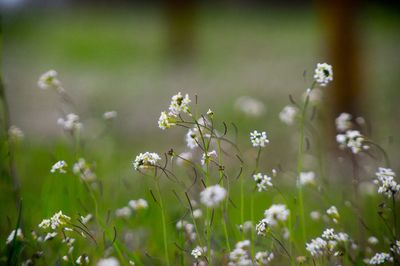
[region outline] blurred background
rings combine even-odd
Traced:
[[[324,101],[328,108],[329,119],[344,111],[370,119],[375,129],[388,134],[398,132],[400,125],[399,88],[400,83],[399,30],[399,4],[383,1],[334,1],[330,3],[323,1],[200,1],[191,0],[131,1],[1,0],[3,30],[2,73],[11,110],[11,121],[28,135],[42,141],[61,132],[55,123],[59,115],[56,98],[52,94],[38,89],[37,78],[48,69],[57,69],[61,80],[78,107],[76,111],[84,120],[94,115],[100,117],[104,111],[116,110],[119,115],[115,127],[116,133],[126,141],[134,141],[144,134],[159,135],[156,122],[161,110],[166,108],[170,96],[179,91],[198,95],[200,105],[206,108],[211,107],[224,121],[250,121],[252,127],[265,127],[278,120],[278,113],[288,101],[289,93],[299,99],[311,82],[313,70],[317,62],[327,62],[333,65],[336,81],[326,90]],[[248,96],[258,99],[266,106],[260,114],[246,115],[234,106],[240,96]]]

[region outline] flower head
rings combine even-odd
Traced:
[[[259,133],[258,131],[254,130],[254,131],[250,133],[250,139],[253,146],[254,147],[265,147],[269,142],[266,132],[263,132]]]
[[[73,166],[73,172],[74,174],[79,176],[82,180],[88,181],[92,181],[96,179],[97,178],[90,165],[90,164],[87,163],[84,158],[80,158]]]
[[[306,185],[311,185],[315,184],[315,173],[311,171],[309,172],[301,172],[299,176],[299,185],[303,186]]]
[[[54,89],[58,91],[63,91],[63,89],[61,85],[61,83],[58,78],[58,73],[54,70],[49,70],[40,76],[38,82],[38,87],[43,90],[50,89]]]
[[[113,110],[114,111],[108,111],[103,114],[103,118],[106,120],[111,120],[116,118],[118,114],[117,112]]]
[[[135,170],[144,169],[150,168],[156,166],[156,163],[160,160],[161,160],[160,156],[156,153],[146,152],[145,153],[141,153],[136,157],[134,162],[133,163],[134,168]]]
[[[66,131],[72,132],[73,133],[77,131],[80,131],[82,127],[82,122],[81,124],[79,116],[73,113],[71,113],[66,115],[65,119],[63,118],[59,118],[57,121],[58,124]]]
[[[135,200],[130,200],[128,204],[133,210],[137,211],[142,209],[146,209],[148,208],[148,204],[146,200],[139,198],[141,199]]]
[[[24,237],[21,229],[19,227],[17,230],[13,230],[9,235],[7,238],[6,243],[7,245],[13,242],[14,238],[16,238],[18,240],[23,240]]]
[[[264,218],[257,224],[255,230],[256,228],[257,235],[261,236],[265,236],[270,230],[270,223],[268,219]]]
[[[352,116],[350,114],[346,113],[342,113],[336,118],[335,122],[337,131],[341,132],[345,132],[347,130],[351,129],[352,125],[351,118],[352,120]]]
[[[319,237],[315,239],[312,239],[310,243],[306,243],[306,249],[309,253],[310,251],[311,256],[316,257],[323,255],[327,246],[327,242],[323,239]]]
[[[203,255],[205,252],[206,248],[204,246],[203,248],[199,246],[198,246],[192,250],[191,255],[196,259],[197,259],[202,256],[203,256]]]
[[[207,156],[204,152],[202,156],[201,163],[203,165],[205,165],[205,163],[210,161],[213,155],[214,158],[215,156],[216,158],[217,154],[215,150],[211,150],[213,151],[207,152]]]
[[[174,119],[173,119],[165,112],[161,112],[161,114],[158,121],[158,125],[160,129],[164,130],[170,128],[172,126],[177,125],[174,123]]]
[[[316,82],[322,86],[326,86],[327,84],[333,80],[333,73],[332,66],[327,64],[328,63],[318,63],[314,73],[314,78]]]
[[[187,94],[184,96],[183,97],[180,91],[179,93],[173,96],[169,107],[169,115],[172,116],[177,116],[181,113],[179,112],[188,113],[190,112],[189,102],[190,104],[191,100],[189,99],[189,95]]]
[[[219,185],[213,185],[215,186],[210,186],[203,190],[200,194],[200,202],[208,207],[214,207],[218,206],[219,203],[224,200],[227,194],[227,192],[224,188]]]
[[[69,216],[63,214],[62,211],[58,211],[60,212],[55,213],[52,217],[48,219],[44,219],[38,226],[41,228],[46,229],[50,228],[54,230],[68,223],[71,219]]]
[[[274,258],[274,253],[266,251],[262,252],[260,251],[255,254],[255,260],[258,266],[259,265],[268,265]]]
[[[383,168],[381,166],[376,174],[377,179],[373,181],[375,182],[375,184],[379,185],[378,192],[378,193],[383,194],[389,198],[396,195],[400,192],[400,184],[398,184],[395,180],[396,175],[392,169],[388,168]]]
[[[285,106],[281,112],[279,113],[279,117],[282,122],[288,125],[292,125],[294,122],[298,114],[298,110],[296,107],[288,105],[289,106]]]
[[[52,173],[58,172],[64,174],[67,172],[66,169],[68,165],[67,164],[64,160],[63,160],[56,162],[52,167],[50,171]]]
[[[24,138],[24,134],[22,130],[19,128],[13,125],[9,128],[8,133],[8,134],[11,140],[15,141],[19,141],[23,139]]]
[[[271,177],[270,177],[267,175],[260,173],[256,173],[258,174],[254,174],[253,177],[256,183],[258,191],[260,192],[263,191],[267,191],[268,187],[272,187],[273,185],[271,181],[272,181]]]
[[[348,147],[347,148],[351,149],[352,153],[356,154],[363,150],[366,150],[370,147],[364,144],[365,140],[364,136],[358,131],[356,130],[349,130],[344,133],[346,134],[338,134],[336,137],[336,141],[340,144],[340,148],[344,149],[344,148]]]
[[[192,128],[194,129],[189,129],[186,135],[186,141],[187,145],[190,149],[194,149],[194,148],[198,147],[199,143],[200,134],[197,128]]]
[[[376,253],[369,261],[368,263],[374,265],[383,264],[387,262],[393,262],[393,258],[390,254],[386,253]]]
[[[282,204],[273,204],[269,209],[265,210],[264,214],[265,218],[271,226],[275,226],[276,225],[280,222],[285,222],[287,219],[290,213],[289,209],[287,209],[286,205]]]
[[[96,265],[97,266],[119,266],[120,264],[118,260],[116,258],[112,257],[107,257],[109,258],[104,258],[99,260]]]

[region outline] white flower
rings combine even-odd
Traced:
[[[259,192],[263,191],[267,191],[268,187],[272,187],[274,185],[270,182],[273,180],[269,176],[261,173],[256,173],[258,174],[254,174],[253,177],[257,185],[257,186]]]
[[[396,175],[391,168],[382,168],[381,166],[376,174],[377,179],[373,181],[375,182],[375,184],[379,185],[378,192],[378,193],[383,194],[389,198],[390,198],[400,192],[400,184],[398,184],[395,180]]]
[[[316,82],[322,86],[326,86],[327,84],[333,80],[333,73],[332,66],[327,64],[328,63],[318,63],[314,73],[314,78]]]
[[[197,219],[202,217],[203,213],[201,209],[194,209],[192,214],[193,216],[193,218]]]
[[[203,256],[203,252],[204,253],[206,248],[203,247],[203,248],[199,246],[198,246],[192,250],[191,255],[196,259],[197,259],[202,256]]]
[[[369,146],[363,144],[365,140],[364,136],[362,136],[360,132],[356,130],[349,130],[344,133],[346,134],[339,134],[336,136],[336,140],[339,144],[340,148],[343,149],[347,147],[355,154],[359,153],[360,151],[369,149]]]
[[[321,217],[321,215],[319,211],[312,211],[311,213],[310,211],[310,216],[312,220],[316,220],[315,221],[320,219]]]
[[[337,218],[338,220],[340,216],[338,211],[336,207],[335,206],[331,206],[331,207],[327,209],[326,213],[332,218],[335,223],[337,223]]]
[[[47,233],[42,241],[38,241],[40,242],[44,242],[52,239],[56,236],[57,236],[58,233],[56,232],[50,232],[48,233]]]
[[[250,241],[248,240],[238,242],[235,246],[235,248],[229,255],[229,261],[228,266],[251,266],[252,262],[249,256],[249,254],[248,249],[250,245]]]
[[[279,117],[282,122],[288,125],[292,125],[294,122],[298,114],[298,109],[295,107],[288,105],[289,106],[285,106],[281,112],[279,113]]]
[[[286,221],[290,213],[290,212],[286,207],[286,205],[282,204],[273,204],[269,209],[265,210],[264,214],[265,218],[271,226],[273,226],[277,225],[277,223]]]
[[[72,132],[73,133],[77,131],[80,131],[82,127],[82,123],[80,123],[80,119],[79,116],[73,113],[70,113],[66,115],[65,120],[64,118],[60,118],[57,120],[57,124],[58,124],[66,131]]]
[[[235,102],[235,109],[242,112],[247,115],[250,116],[257,117],[262,115],[266,112],[266,108],[263,102],[260,101],[254,98],[247,96],[240,96]]]
[[[375,245],[379,243],[379,240],[374,236],[372,236],[368,238],[367,242],[372,245]]]
[[[376,253],[369,261],[368,263],[374,265],[382,264],[386,262],[393,262],[393,257],[391,257],[391,255],[387,253]]]
[[[391,250],[392,252],[398,255],[400,255],[400,242],[399,240],[395,240],[397,241],[392,245]]]
[[[132,210],[128,207],[125,206],[125,207],[120,208],[115,211],[115,215],[118,217],[123,217],[127,218],[131,216],[132,212]]]
[[[44,219],[38,226],[41,228],[46,229],[50,228],[54,230],[55,229],[59,227],[68,223],[71,219],[69,216],[63,214],[62,211],[58,211],[60,212],[54,214],[50,219]]]
[[[148,204],[147,201],[141,198],[137,200],[130,200],[128,204],[132,209],[137,211],[138,210],[142,209],[146,209],[148,208]]]
[[[268,265],[274,258],[274,254],[271,252],[263,251],[265,252],[257,252],[255,255],[255,260],[258,266],[259,265]]]
[[[310,251],[311,256],[316,257],[323,255],[325,250],[327,246],[327,242],[321,238],[317,237],[319,238],[313,239],[312,239],[310,243],[306,243],[306,249],[309,253]]]
[[[136,170],[150,168],[156,166],[157,162],[157,161],[161,160],[160,156],[156,153],[146,152],[145,153],[141,153],[136,157],[134,162],[133,163],[134,169]]]
[[[87,216],[83,216],[79,217],[81,218],[81,222],[84,224],[87,224],[93,217],[93,215],[89,213],[90,214],[85,215]]]
[[[73,172],[74,174],[79,176],[82,180],[88,181],[92,181],[96,179],[97,178],[90,165],[86,162],[84,158],[80,158],[73,166]]]
[[[58,78],[58,73],[54,70],[49,70],[40,76],[38,82],[38,87],[43,90],[50,89],[55,89],[60,92],[63,91],[63,87],[62,89],[61,83]]]
[[[191,102],[187,93],[184,98],[181,93],[180,91],[179,93],[173,96],[169,108],[169,115],[172,116],[177,116],[181,113],[179,112],[189,113],[190,111],[189,103]]]
[[[214,112],[210,109],[208,109],[207,114],[208,116],[212,118],[214,114]]]
[[[51,173],[55,173],[57,171],[60,173],[64,174],[68,171],[66,171],[67,165],[65,161],[63,160],[56,162],[52,167],[50,171]]]
[[[309,90],[305,90],[307,91],[303,93],[302,98],[304,102],[307,98],[308,96],[308,101],[312,104],[317,104],[320,102],[321,102],[323,94],[322,90],[318,89],[319,88],[314,88],[313,90],[307,89]]]
[[[253,146],[254,147],[265,147],[269,142],[268,138],[267,140],[267,136],[266,132],[263,132],[259,133],[258,131],[254,130],[254,131],[250,133],[250,139]]]
[[[177,165],[181,166],[184,165],[185,162],[189,161],[193,158],[193,154],[190,152],[183,152],[181,153],[177,156],[176,161]]]
[[[103,118],[106,120],[111,120],[117,117],[117,112],[113,110],[114,111],[108,111],[103,114]]]
[[[352,117],[350,114],[346,113],[342,113],[336,118],[335,122],[337,131],[341,132],[345,132],[345,131],[350,129],[352,127],[352,123],[351,121]]]
[[[299,176],[299,184],[302,186],[307,185],[311,185],[315,184],[315,173],[311,171],[309,172],[301,172]]]
[[[200,134],[197,128],[192,128],[194,129],[189,129],[186,135],[186,141],[187,145],[190,149],[194,149],[194,148],[198,147],[199,143]]]
[[[200,202],[208,207],[216,207],[220,202],[224,200],[227,194],[227,192],[224,188],[219,185],[213,185],[215,186],[210,186],[203,190],[200,194]]]
[[[9,128],[8,133],[8,134],[11,140],[15,141],[19,141],[23,139],[24,138],[24,134],[22,130],[19,128],[13,125]]]
[[[207,156],[204,152],[202,156],[201,163],[203,165],[205,165],[206,162],[209,162],[212,156],[216,157],[217,155],[216,151],[214,150],[213,150],[209,152],[208,151]]]
[[[257,224],[255,230],[256,228],[257,235],[264,236],[269,232],[270,228],[270,221],[268,219],[264,218]]]
[[[170,128],[172,126],[177,125],[173,122],[174,120],[170,117],[168,116],[166,112],[161,112],[158,122],[158,125],[160,129],[164,130]]]
[[[118,266],[120,265],[119,261],[116,258],[112,257],[108,257],[110,258],[105,258],[101,259],[97,262],[96,266]]]
[[[13,230],[9,235],[7,238],[6,243],[7,245],[13,242],[14,238],[16,238],[16,240],[23,240],[24,237],[21,229],[19,227],[17,230]],[[16,237],[15,235],[16,232]]]
[[[78,265],[87,264],[89,263],[89,257],[87,255],[83,254],[84,255],[79,256],[76,261],[77,266]]]
[[[243,224],[239,225],[240,230],[246,233],[246,232],[250,232],[253,228],[253,222],[251,221],[245,221]]]

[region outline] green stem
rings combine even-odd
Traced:
[[[167,233],[166,224],[165,214],[164,209],[163,202],[161,194],[161,192],[159,184],[159,180],[156,180],[157,194],[158,192],[158,198],[161,210],[162,219],[163,235],[164,249],[166,264],[168,266],[170,265],[168,253]]]

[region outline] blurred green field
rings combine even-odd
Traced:
[[[193,60],[184,64],[175,64],[168,55],[164,17],[159,9],[122,10],[80,9],[27,11],[5,16],[2,66],[5,86],[11,110],[11,121],[25,132],[25,139],[16,146],[16,164],[21,183],[21,195],[23,199],[23,228],[26,236],[43,219],[60,210],[72,216],[92,212],[94,205],[87,190],[76,175],[50,174],[50,167],[58,160],[66,160],[70,167],[80,156],[93,163],[101,185],[96,190],[101,218],[107,220],[110,232],[115,225],[118,241],[126,244],[127,252],[138,256],[144,265],[160,265],[162,249],[161,233],[159,210],[149,191],[155,185],[150,179],[133,171],[131,162],[139,152],[153,151],[163,154],[171,148],[180,153],[185,150],[184,129],[174,129],[163,132],[156,127],[159,113],[167,108],[171,96],[177,92],[198,94],[198,110],[204,112],[211,108],[215,113],[216,126],[223,132],[223,121],[229,125],[228,137],[235,138],[231,121],[239,127],[237,140],[249,165],[243,173],[250,180],[256,154],[248,140],[248,133],[253,129],[266,130],[270,135],[271,144],[262,152],[261,171],[269,172],[273,167],[281,170],[276,181],[282,193],[273,192],[255,195],[255,217],[261,220],[263,211],[273,203],[286,203],[291,210],[296,208],[295,168],[297,149],[297,129],[280,123],[278,113],[289,102],[288,95],[292,94],[299,102],[302,94],[310,84],[312,71],[317,62],[325,61],[324,34],[317,15],[308,9],[292,10],[275,8],[270,10],[220,10],[202,9],[198,17],[196,37],[197,43]],[[397,133],[400,129],[399,80],[398,33],[399,21],[395,15],[386,10],[374,10],[366,8],[360,15],[360,38],[362,45],[365,96],[364,105],[365,116],[372,125],[372,137],[385,148],[393,160],[393,168],[398,170],[400,139]],[[361,195],[362,200],[354,199],[351,184],[352,172],[350,159],[343,154],[327,152],[335,141],[324,139],[325,129],[320,127],[322,146],[313,138],[305,165],[306,170],[314,170],[326,185],[304,191],[308,237],[313,238],[322,232],[326,225],[310,220],[308,212],[318,209],[322,212],[335,203],[342,216],[341,226],[355,239],[364,244],[367,236],[356,221],[361,212],[371,235],[377,235],[386,230],[373,207],[381,202],[381,196]],[[180,250],[173,245],[175,241],[179,244],[180,238],[175,229],[176,222],[184,216],[185,195],[178,190],[179,200],[173,192],[177,185],[164,179],[163,195],[169,212],[167,216],[171,258],[179,259]],[[0,249],[5,248],[4,240],[15,226],[18,213],[9,180],[3,178],[0,184]],[[237,226],[240,222],[239,193],[235,177],[239,171],[238,162],[232,154],[226,158],[227,172],[233,187],[228,224],[231,246],[241,238]],[[38,89],[36,83],[40,74],[53,67],[58,71],[65,88],[76,103],[75,109],[61,103],[54,93]],[[61,109],[79,113],[84,125],[82,148],[76,149],[70,139],[56,124]],[[247,95],[257,98],[266,105],[266,113],[259,117],[248,116],[234,108],[236,98]],[[144,198],[150,203],[150,208],[126,220],[113,217],[115,210],[126,205],[130,199]],[[94,243],[88,240],[78,241],[76,249],[87,248],[93,262],[104,255],[111,241]],[[105,124],[100,117],[107,110],[118,110],[118,116],[112,125]],[[359,160],[366,163],[361,174],[372,173],[379,164],[364,157]],[[191,182],[191,168],[177,169],[178,175],[188,186]],[[223,235],[215,235],[215,248],[224,248]],[[216,213],[216,232],[222,232],[220,214]],[[272,241],[260,240],[259,246],[273,247]],[[253,185],[250,181],[245,187],[249,197]],[[300,231],[294,226],[294,238],[300,239]],[[324,108],[322,104],[319,120],[323,120]],[[280,256],[276,265],[286,265]],[[245,211],[246,220],[250,218],[250,210]],[[132,232],[133,240],[123,237]],[[384,247],[383,237],[377,249]],[[29,253],[34,247],[28,247],[23,251]],[[358,205],[359,213],[354,211],[354,205]],[[347,201],[353,201],[352,207],[348,207]],[[304,252],[304,246],[297,246],[300,251]],[[318,158],[324,160],[322,167]],[[374,176],[363,176],[363,180]]]

